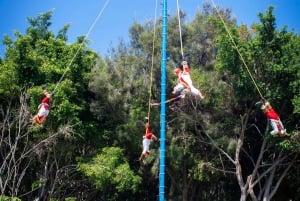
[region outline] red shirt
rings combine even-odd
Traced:
[[[42,100],[42,104],[46,110],[49,110],[50,106],[50,98],[46,96],[46,98],[45,96]]]
[[[273,108],[271,108],[265,112],[265,116],[266,115],[268,119],[272,119],[279,120],[280,118],[278,114],[277,114]]]
[[[146,132],[144,136],[146,139],[151,139],[152,138],[152,134],[150,128],[146,128]]]

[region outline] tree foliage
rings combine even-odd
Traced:
[[[161,32],[160,19],[155,22],[150,20],[142,24],[135,22],[129,29],[130,40],[127,45],[122,39],[117,46],[110,49],[110,56],[102,58],[87,46],[89,42],[79,35],[76,42],[68,44],[68,23],[55,35],[51,30],[52,10],[33,18],[28,18],[29,26],[25,34],[15,31],[15,41],[6,35],[3,41],[7,52],[0,62],[1,135],[0,170],[0,189],[2,195],[27,200],[113,200],[156,200],[158,192],[158,144],[151,143],[151,155],[142,166],[138,160],[142,146],[142,136],[144,132],[144,117],[149,115],[152,131],[159,137],[159,107],[149,107],[149,100],[160,100],[160,59],[161,39],[153,34]],[[299,73],[300,35],[287,30],[287,26],[278,31],[272,7],[258,15],[260,22],[249,27],[237,24],[229,9],[217,9],[206,3],[202,12],[198,11],[194,19],[186,21],[186,13],[180,11],[183,48],[184,56],[188,59],[194,85],[204,93],[205,99],[201,101],[188,93],[185,99],[167,104],[166,163],[166,200],[255,200],[296,200],[300,198],[299,185],[299,164],[299,116],[300,112]],[[172,73],[174,67],[179,65],[181,54],[178,21],[177,17],[170,15],[168,29],[167,97],[173,97],[171,93],[176,83],[176,78]],[[270,136],[268,122],[255,103],[262,98],[268,99],[279,114],[291,137],[287,138],[277,138]],[[30,125],[30,118],[42,98],[41,87],[46,84],[48,90],[54,93],[51,102],[51,112],[42,128]]]
[[[85,163],[79,164],[79,169],[81,170],[89,177],[94,181],[96,187],[105,192],[112,186],[119,192],[124,192],[129,190],[133,192],[136,192],[141,181],[141,177],[137,175],[130,169],[129,165],[124,156],[122,149],[115,147],[106,147],[102,149],[101,153],[94,158],[90,163]]]

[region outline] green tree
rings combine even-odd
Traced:
[[[26,194],[26,198],[33,201],[35,190],[31,194],[31,184],[38,183],[40,179],[48,181],[41,187],[42,197],[46,199],[53,197],[63,197],[62,191],[67,192],[71,189],[81,188],[79,180],[80,176],[73,177],[74,187],[68,187],[69,180],[64,180],[65,175],[74,174],[76,163],[75,157],[87,154],[86,144],[94,144],[98,132],[87,131],[95,126],[95,120],[90,111],[90,101],[93,94],[88,90],[89,74],[99,58],[93,51],[86,48],[87,42],[83,37],[78,37],[78,41],[69,45],[66,42],[67,25],[62,29],[57,37],[49,30],[52,12],[48,12],[33,19],[28,18],[30,25],[25,35],[15,31],[16,40],[15,41],[6,36],[4,42],[7,47],[6,54],[0,67],[3,72],[0,77],[1,105],[1,118],[3,122],[3,131],[1,145],[1,163],[3,167],[3,178],[9,178],[10,182],[1,189],[2,194],[13,195]],[[35,113],[42,97],[41,86],[46,84],[48,90],[54,93],[51,102],[51,111],[45,123],[43,128],[37,129],[30,125],[30,114]],[[4,167],[14,167],[5,165],[11,157],[18,158],[17,162],[11,165],[24,165],[24,169],[16,169],[15,174],[26,175],[26,179],[10,175],[11,170]],[[20,103],[20,95],[25,89],[27,93],[24,101]],[[11,137],[11,146],[17,145],[18,149],[11,149],[6,140]],[[25,123],[20,126],[17,118]],[[13,136],[9,135],[12,131],[17,132]],[[7,191],[12,187],[14,191]],[[28,110],[25,114],[24,107]]]
[[[242,115],[241,126],[236,148],[235,158],[230,159],[236,167],[236,174],[241,191],[241,200],[245,200],[249,194],[253,200],[270,200],[279,196],[277,192],[284,177],[288,175],[298,157],[299,149],[298,147],[289,142],[297,141],[298,132],[293,125],[297,122],[298,114],[293,113],[292,100],[296,94],[292,90],[291,83],[295,83],[295,70],[294,65],[299,65],[297,57],[294,56],[294,52],[290,48],[291,44],[295,42],[295,36],[291,33],[287,33],[285,28],[280,32],[276,30],[275,21],[275,17],[272,12],[274,8],[270,7],[265,15],[260,13],[261,24],[253,25],[256,29],[255,35],[247,40],[242,40],[238,34],[240,30],[230,26],[232,37],[237,45],[240,55],[238,55],[235,49],[231,48],[232,44],[231,38],[224,34],[219,41],[220,47],[218,65],[223,72],[230,72],[228,77],[234,84],[235,93],[239,100],[239,104],[244,104],[247,108],[240,110]],[[253,97],[261,98],[258,93],[261,88],[265,90],[260,93],[267,99],[282,107],[278,110],[281,115],[282,119],[289,119],[285,123],[290,132],[293,136],[287,140],[283,139],[279,140],[268,138],[269,133],[266,118],[252,109],[258,109],[253,106],[254,102]],[[241,61],[239,56],[243,56],[246,66]],[[252,163],[252,168],[243,164]],[[263,161],[268,161],[269,165],[266,166]],[[251,143],[256,143],[260,145],[256,147]],[[290,199],[294,199],[289,195],[284,195]],[[254,76],[254,80],[250,80],[250,76]],[[253,189],[259,184],[258,190]],[[252,154],[256,149],[257,155]],[[245,144],[251,145],[245,148]],[[275,154],[273,158],[269,157]]]
[[[1,193],[10,196],[17,196],[26,200],[32,200],[38,197],[48,200],[76,199],[81,200],[123,200],[130,197],[134,200],[156,200],[158,191],[158,144],[151,144],[151,156],[146,159],[146,166],[141,166],[138,160],[141,150],[142,136],[144,132],[144,117],[148,115],[149,98],[160,101],[160,37],[154,38],[153,29],[159,35],[161,30],[159,22],[146,21],[143,25],[135,22],[129,29],[131,41],[127,45],[122,39],[117,47],[110,49],[110,57],[103,59],[87,47],[88,43],[82,35],[72,44],[66,44],[68,25],[64,26],[56,35],[50,31],[52,11],[32,19],[28,18],[30,25],[25,35],[15,31],[16,41],[5,36],[4,43],[7,47],[5,57],[0,61],[1,137],[0,166],[2,175],[0,183]],[[297,125],[299,120],[299,35],[284,29],[277,31],[272,7],[264,14],[259,14],[262,23],[254,24],[249,30],[245,25],[237,26],[229,8],[218,11],[209,4],[204,4],[203,14],[199,11],[194,19],[188,22],[185,13],[181,11],[183,50],[190,64],[193,82],[206,96],[203,101],[187,94],[186,98],[167,105],[166,200],[236,200],[240,198],[273,200],[298,199],[300,194],[296,191],[300,180],[294,179],[299,173],[298,169],[299,137]],[[272,138],[268,133],[268,123],[259,109],[254,107],[254,103],[261,98],[256,89],[220,18],[219,13],[227,26],[238,48],[263,95],[269,100],[278,112],[292,137],[288,140]],[[171,92],[176,82],[176,78],[172,73],[174,66],[178,65],[181,54],[179,33],[177,16],[169,16],[168,39],[167,96],[172,98]],[[54,95],[51,101],[51,112],[42,128],[28,127],[30,114],[36,112],[36,108],[42,98],[41,87],[44,83]],[[150,107],[150,121],[153,133],[159,136],[159,107]],[[288,191],[285,186],[293,190],[287,196],[283,193]]]
[[[112,199],[113,200],[123,197],[122,193],[126,195],[130,191],[134,193],[138,190],[138,186],[140,185],[141,181],[141,177],[137,175],[131,170],[129,165],[124,155],[123,150],[117,147],[106,147],[102,149],[101,153],[94,157],[91,162],[85,163],[80,163],[78,167],[84,174],[91,178],[95,186],[103,192],[104,192],[104,199],[108,200]],[[120,195],[116,197],[115,190]]]

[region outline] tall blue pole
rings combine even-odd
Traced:
[[[163,0],[162,19],[162,39],[161,60],[161,101],[160,122],[160,157],[159,178],[159,201],[164,201],[165,199],[165,142],[166,124],[165,126],[166,118],[166,106],[165,108],[166,102],[165,104],[166,98],[166,66],[167,34],[167,0]]]

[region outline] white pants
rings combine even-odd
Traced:
[[[183,74],[179,77],[181,77],[181,79],[183,79],[188,85],[192,94],[198,96],[200,95],[200,91],[194,87],[190,76],[189,74]],[[183,84],[179,83],[174,87],[174,92],[180,92],[186,88]]]
[[[269,119],[270,123],[271,126],[273,130],[269,133],[272,135],[275,135],[279,133],[281,134],[285,134],[286,132],[286,130],[283,125],[280,119],[278,120],[273,119]]]
[[[49,112],[49,110],[45,109],[44,105],[41,105],[38,112],[38,117],[47,116],[48,116]]]
[[[179,92],[183,92],[184,88],[185,90],[186,88],[183,84],[179,83],[174,87],[174,91],[175,93]],[[190,92],[194,95],[198,96],[200,95],[200,91],[193,86],[194,85],[189,85],[190,89]]]
[[[143,149],[142,154],[149,154],[150,152],[150,147],[151,139],[144,138],[143,141]]]

